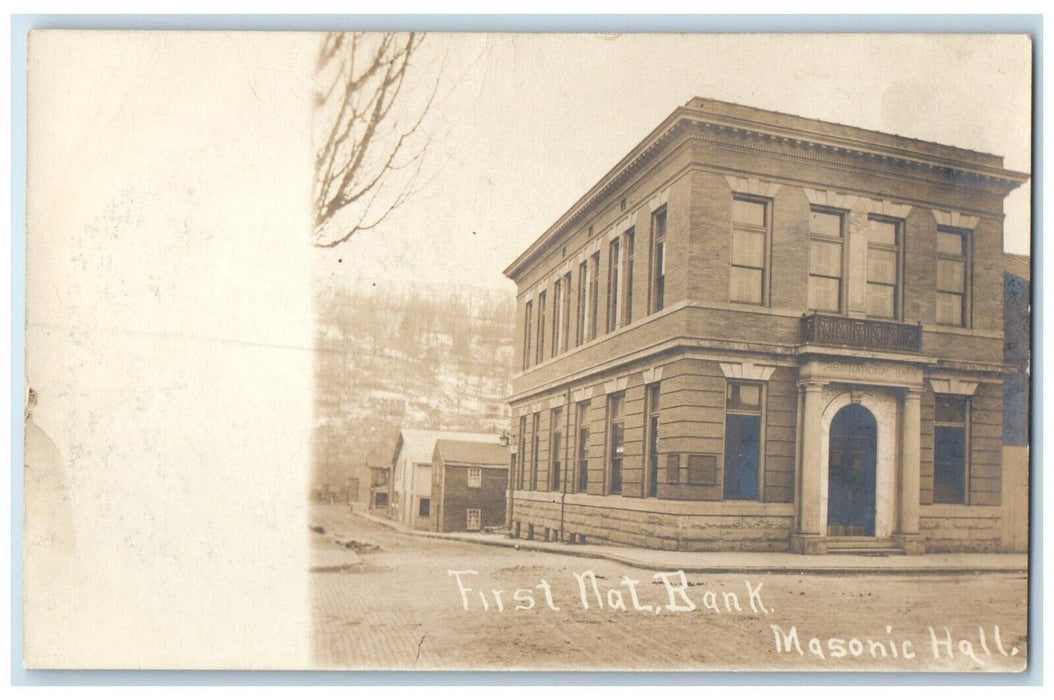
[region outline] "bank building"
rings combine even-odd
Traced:
[[[513,380],[508,523],[516,537],[682,550],[905,553],[1001,550],[1008,505],[1003,489],[1003,382],[1016,370],[1004,361],[1003,201],[1028,175],[1006,170],[999,156],[697,97],[673,112],[504,270],[517,286],[517,372]],[[1027,509],[1027,491],[1012,507]]]

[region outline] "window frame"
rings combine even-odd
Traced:
[[[633,312],[632,308],[633,300],[634,269],[635,257],[635,226],[629,226],[622,235],[623,243],[623,257],[624,261],[622,315],[621,326],[631,325],[633,318]]]
[[[866,240],[866,254],[864,270],[865,294],[865,312],[868,318],[889,321],[902,322],[903,315],[905,235],[906,223],[905,219],[871,214],[868,218],[868,227],[873,222],[878,222],[895,225],[896,235],[896,246],[891,246],[884,244],[873,243],[868,236]],[[891,286],[883,282],[872,282],[869,275],[870,255],[872,249],[887,251],[892,251],[896,253],[897,268],[896,281],[894,287],[894,305],[892,317],[878,316],[872,315],[868,306],[868,296],[867,289],[869,285]]]
[[[516,487],[518,490],[522,490],[526,481],[526,463],[527,441],[527,416],[525,414],[520,416],[519,424],[520,430],[518,445]]]
[[[553,290],[553,304],[552,333],[550,357],[556,357],[561,351],[560,346],[562,342],[563,321],[562,316],[564,306],[563,301],[564,292],[563,287],[563,278],[559,277],[554,281]]]
[[[541,290],[538,295],[538,323],[536,349],[536,356],[535,360],[536,364],[541,364],[545,359],[545,341],[547,302],[547,290]]]
[[[418,497],[418,513],[417,517],[422,518],[427,518],[431,517],[431,497]]]
[[[471,531],[482,531],[482,513],[480,508],[466,508],[466,530]],[[472,527],[472,514],[475,513],[476,527]]]
[[[644,455],[645,477],[643,481],[643,498],[658,498],[659,473],[661,469],[658,447],[658,439],[660,434],[659,425],[661,409],[661,381],[645,385],[644,443]]]
[[[527,370],[531,365],[531,360],[534,352],[532,335],[534,322],[533,315],[533,298],[525,301],[524,317],[523,358],[522,369]]]
[[[765,439],[767,410],[767,382],[732,379],[726,379],[726,396],[722,436],[722,500],[729,501],[754,502],[765,502]],[[728,425],[728,415],[758,416],[757,476],[757,495],[756,499],[747,498],[729,497],[727,491],[729,464],[729,457],[727,449]],[[759,391],[758,409],[753,409],[729,407],[729,395],[733,386],[748,386],[757,387]]]
[[[538,481],[540,442],[540,412],[533,412],[531,424],[532,432],[531,469],[530,480],[530,491],[538,491]]]
[[[588,321],[588,341],[593,341],[598,337],[599,327],[599,279],[600,253],[599,251],[590,256],[590,263],[591,275],[589,296]]]
[[[588,300],[589,280],[589,260],[584,260],[578,265],[579,279],[577,287],[576,322],[575,345],[577,347],[583,345],[586,341]]]
[[[605,427],[606,462],[605,467],[605,492],[610,495],[622,495],[623,491],[624,462],[625,458],[625,405],[626,391],[621,391],[607,395],[607,413]],[[615,445],[616,429],[621,438],[618,450]],[[620,409],[616,419],[614,408],[617,403]]]
[[[941,505],[970,505],[971,453],[971,397],[965,395],[937,393],[935,397],[934,411],[933,464],[933,503]],[[956,501],[938,500],[938,428],[961,428],[963,436],[962,488],[963,492],[961,499]],[[963,413],[962,422],[954,422],[938,419],[937,403],[943,397],[947,398],[952,397],[961,400],[963,404]]]
[[[733,192],[730,219],[729,275],[728,298],[731,303],[765,307],[769,306],[770,295],[772,222],[773,199],[737,192]],[[735,239],[737,232],[764,235],[762,268],[747,265],[741,265],[734,262]],[[742,300],[734,298],[733,269],[761,270],[760,300],[756,302]],[[763,209],[764,225],[760,227],[752,224],[735,221],[735,204],[737,200],[761,205]]]
[[[589,442],[591,426],[590,422],[591,400],[587,399],[576,403],[576,424],[575,443],[576,447],[575,470],[576,475],[575,482],[575,493],[588,493],[589,475]]]
[[[621,238],[617,236],[608,243],[608,268],[606,316],[606,332],[610,333],[618,328],[620,324],[622,286],[622,275]]]
[[[938,243],[936,250],[937,270],[934,276],[938,287],[936,292],[938,303],[935,309],[935,321],[938,325],[968,329],[972,327],[972,292],[973,270],[973,230],[947,226],[937,226]],[[957,262],[961,262],[963,266],[963,288],[961,293],[960,306],[961,319],[959,324],[942,322],[937,314],[939,307],[939,299],[942,294],[955,294],[940,289],[939,264],[941,260]],[[955,256],[940,251],[939,238],[941,234],[959,235],[961,246],[961,255]]]
[[[563,407],[555,407],[550,410],[549,474],[548,485],[548,491],[560,491],[563,478],[563,462],[561,452],[563,448]]]
[[[812,273],[812,242],[816,242],[839,245],[841,261],[839,281],[838,307],[836,311],[814,308],[809,301],[809,293],[807,288],[807,309],[811,311],[841,315],[847,313],[847,285],[848,262],[846,252],[846,221],[848,212],[845,210],[827,207],[810,206],[809,249],[809,256],[808,283],[811,289],[812,279],[816,277],[827,279],[836,279],[825,275],[820,275]],[[815,233],[812,228],[812,213],[837,216],[839,220],[839,236],[836,238]]]
[[[651,215],[649,278],[649,295],[648,304],[649,314],[660,312],[665,307],[667,248],[668,211],[665,204],[655,210]],[[661,227],[656,224],[662,222]]]
[[[564,276],[563,281],[564,292],[562,316],[561,345],[559,352],[565,352],[569,350],[570,344],[570,327],[571,305],[572,281],[572,274],[569,270]]]
[[[468,467],[466,479],[467,483],[467,488],[482,488],[482,468],[478,467]]]

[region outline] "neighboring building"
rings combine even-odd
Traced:
[[[389,509],[391,481],[390,477],[391,469],[390,465],[367,462],[370,478],[369,510],[387,514]]]
[[[507,445],[485,442],[439,439],[436,443],[432,461],[432,488],[431,503],[434,510],[434,529],[441,532],[474,531],[505,526],[509,467],[509,449]]]
[[[434,523],[432,504],[432,460],[437,439],[485,442],[500,444],[499,434],[450,432],[443,431],[400,429],[391,464],[391,482],[389,508],[389,515],[416,529],[433,529]]]
[[[1003,199],[1029,176],[1005,170],[998,156],[706,99],[694,99],[669,116],[504,271],[517,284],[518,356],[511,400],[514,463],[509,519],[515,534],[687,550],[826,551],[988,551],[1000,549],[1003,382],[1013,371],[1003,360]]]
[[[1030,256],[1007,254],[1004,276],[1004,361],[1014,368],[1014,373],[1007,377],[1004,384],[1003,459],[1003,548],[1014,551],[1026,551],[1028,547],[1029,505],[1030,382],[1031,310]]]

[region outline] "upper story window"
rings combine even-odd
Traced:
[[[731,301],[762,305],[765,299],[767,282],[769,213],[769,201],[735,195],[732,204],[732,244],[730,286],[729,297]]]
[[[621,252],[620,241],[617,237],[609,243],[608,297],[606,329],[608,333],[618,328],[620,317],[622,291],[621,284],[622,280],[621,273]]]
[[[467,484],[468,488],[481,488],[482,484],[482,469],[478,467],[469,467],[467,475]]]
[[[624,450],[624,394],[620,392],[609,397],[608,402],[608,457],[609,479],[609,494],[622,494],[622,482]]]
[[[844,252],[844,217],[841,212],[813,209],[810,218],[810,251],[808,297],[809,309],[834,313],[841,313],[843,306]]]
[[[624,234],[625,260],[625,298],[623,306],[623,325],[629,325],[632,321],[633,292],[634,278],[635,229],[631,228]]]
[[[663,309],[665,300],[666,254],[666,237],[667,209],[663,207],[653,213],[651,221],[652,253],[652,263],[650,291],[650,312],[654,313]]]
[[[564,291],[561,315],[562,321],[560,332],[560,339],[559,352],[567,351],[569,347],[570,329],[572,277],[569,271],[564,277],[562,286]]]
[[[600,253],[598,252],[592,255],[590,259],[590,274],[589,299],[587,312],[588,316],[588,340],[592,340],[596,338],[598,334],[599,287],[599,277]]]
[[[526,370],[530,365],[530,361],[533,350],[532,341],[533,319],[533,300],[528,300],[525,305],[524,320],[524,341],[523,348],[522,369]]]
[[[899,220],[879,218],[870,218],[867,237],[867,314],[872,317],[897,320],[900,316],[901,268],[903,222]]]
[[[970,272],[969,247],[969,232],[964,230],[940,227],[937,234],[937,293],[936,320],[938,324],[960,326],[967,326],[969,317],[968,306]]]
[[[538,324],[535,363],[541,363],[545,358],[545,341],[546,323],[547,301],[547,292],[541,291],[538,297]]]
[[[563,315],[564,309],[564,300],[565,292],[563,286],[563,278],[554,281],[553,296],[553,312],[552,345],[550,356],[555,356],[562,351],[564,323]]]
[[[580,346],[585,342],[586,338],[588,299],[589,282],[588,261],[584,261],[579,265],[578,276],[576,319],[575,346]]]

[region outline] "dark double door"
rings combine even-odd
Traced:
[[[875,536],[877,426],[874,417],[867,409],[855,404],[851,404],[839,411],[832,422],[830,432],[828,496],[828,535],[834,537]]]

